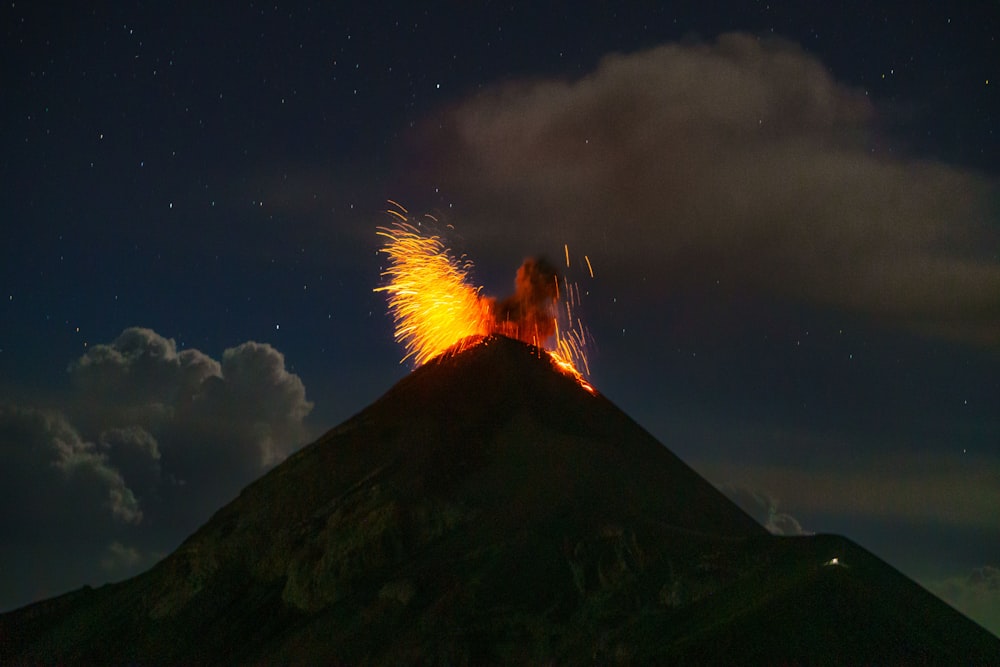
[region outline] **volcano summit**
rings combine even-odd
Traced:
[[[607,400],[558,370],[549,355],[532,346],[498,335],[473,341],[418,368],[370,406],[252,484],[152,570],[122,583],[80,590],[0,616],[0,663],[149,663],[467,664],[552,663],[752,664],[999,663],[1000,641],[846,538],[826,535],[790,538],[773,537]]]

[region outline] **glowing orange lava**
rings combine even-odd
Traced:
[[[486,336],[497,333],[524,340],[546,351],[558,369],[576,379],[582,387],[593,393],[594,389],[584,378],[589,369],[585,352],[586,330],[579,318],[573,318],[573,307],[579,304],[579,287],[564,278],[560,286],[557,276],[555,288],[544,288],[555,293],[552,303],[543,303],[543,314],[551,319],[551,334],[541,341],[536,324],[530,333],[521,331],[518,323],[499,319],[496,300],[481,295],[481,287],[474,286],[470,280],[473,263],[464,257],[455,258],[439,236],[425,232],[410,222],[401,206],[391,201],[403,212],[387,211],[396,218],[390,226],[379,227],[376,233],[385,240],[379,251],[388,257],[389,265],[381,274],[386,283],[374,291],[387,293],[388,307],[395,324],[395,339],[402,344],[406,352],[402,360],[412,359],[416,367],[420,366],[470,336]]]
[[[464,338],[476,335],[488,335],[491,331],[492,318],[487,304],[479,295],[479,288],[472,287],[467,278],[471,263],[456,260],[437,236],[425,236],[402,215],[389,211],[401,219],[391,227],[380,227],[377,233],[387,239],[380,251],[389,257],[390,266],[382,274],[388,282],[375,290],[387,293],[389,310],[395,323],[395,339],[403,345],[406,351],[403,361],[412,357],[418,367]]]

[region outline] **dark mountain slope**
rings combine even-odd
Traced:
[[[536,348],[495,336],[416,370],[368,408],[253,483],[157,567],[127,582],[63,596],[0,616],[0,662],[162,662],[441,663],[446,664],[624,662],[758,663],[779,662],[1000,662],[1000,642],[851,542],[838,537],[774,538],[603,397],[591,394],[560,372]],[[836,556],[846,567],[824,564]]]

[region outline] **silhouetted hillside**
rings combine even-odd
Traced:
[[[249,487],[151,571],[123,583],[79,591],[0,616],[0,662],[80,662],[432,664],[546,663],[755,664],[975,664],[1000,663],[1000,641],[849,540],[835,536],[780,538],[770,535],[610,402],[585,390],[532,347],[498,336],[415,370],[368,408],[293,456]]]

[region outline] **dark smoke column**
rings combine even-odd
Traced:
[[[541,345],[543,341],[555,333],[555,309],[559,294],[559,274],[555,267],[543,258],[527,258],[517,272],[514,295],[494,304],[494,315],[497,331],[503,334],[530,344]]]

